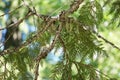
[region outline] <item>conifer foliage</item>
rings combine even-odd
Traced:
[[[3,5],[5,2],[5,8],[0,7],[0,9],[5,13],[1,15],[0,16],[1,19],[4,19],[3,16],[9,16],[8,19],[10,24],[7,24],[8,22],[3,21],[3,24],[1,28],[0,26],[0,31],[4,31],[5,29],[10,32],[6,34],[8,35],[7,36],[3,42],[3,44],[5,47],[0,53],[0,80],[40,80],[39,76],[41,75],[40,70],[40,64],[41,66],[48,55],[49,54],[50,54],[53,49],[56,51],[61,48],[62,50],[61,55],[62,57],[60,61],[59,61],[54,65],[53,66],[51,70],[51,74],[45,77],[49,78],[44,80],[111,80],[109,76],[106,75],[97,69],[97,60],[99,59],[99,55],[107,55],[102,46],[101,42],[98,38],[102,39],[104,41],[114,47],[120,50],[119,47],[118,47],[100,35],[99,35],[97,31],[103,19],[103,9],[100,3],[96,0],[90,1],[92,0],[78,0],[68,1],[70,2],[68,6],[66,6],[64,10],[59,10],[59,12],[52,15],[48,15],[43,13],[38,9],[42,7],[42,5],[37,5],[41,3],[45,5],[44,1],[40,0],[36,0],[34,3],[32,0],[26,1],[28,0],[23,0],[15,1],[7,0],[9,1],[3,0]],[[22,31],[20,27],[23,26],[22,28],[25,29],[25,25],[21,25],[26,21],[27,22],[28,21],[30,25],[34,25],[35,29],[37,30],[31,33],[30,33],[26,40],[22,41],[21,33]],[[17,7],[12,4],[14,4],[18,3]],[[3,10],[8,9],[10,10],[6,11]],[[63,0],[59,0],[58,1],[62,1],[65,2]],[[58,0],[53,0],[55,2],[56,1]],[[61,5],[57,5],[60,6],[61,8]],[[16,44],[16,46],[13,45]],[[53,16],[56,15],[58,16]]]

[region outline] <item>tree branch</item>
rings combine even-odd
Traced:
[[[120,48],[113,43],[106,39],[98,33],[95,31],[92,32],[95,34],[96,34],[96,36],[104,41],[109,44],[113,47],[119,50],[120,50]]]
[[[33,80],[37,80],[39,73],[38,75],[39,68],[39,64],[42,58],[43,59],[44,59],[52,49],[53,49],[58,38],[62,29],[62,25],[60,25],[58,31],[56,31],[56,34],[50,46],[48,47],[43,47],[43,48],[40,52],[36,59],[34,60],[36,60],[35,73],[35,79]]]
[[[79,7],[79,5],[85,0],[74,0],[74,1],[70,6],[70,7],[66,12],[67,14],[71,14],[75,12]]]

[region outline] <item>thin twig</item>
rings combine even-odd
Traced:
[[[99,75],[102,75],[109,79],[110,79],[110,76],[109,76],[102,72],[98,70],[91,65],[89,64],[85,64],[81,62],[78,62],[72,61],[76,66],[79,71],[79,69],[77,65],[82,65],[80,66],[87,67],[89,69],[94,70],[99,73],[101,74]]]
[[[3,60],[0,60],[0,64],[4,65],[5,64],[1,61]]]
[[[23,4],[21,4],[21,5],[14,9],[15,10],[10,11],[7,13],[5,13],[1,15],[0,16],[1,17],[5,15],[10,14],[23,6]]]
[[[21,23],[26,19],[32,15],[34,14],[30,12],[31,13],[29,13],[23,18],[14,23],[7,26],[3,28],[0,28],[0,30],[2,30],[15,26],[17,26]]]
[[[64,54],[63,58],[64,57],[67,59],[69,59],[69,57],[66,51],[66,46],[64,42],[61,37],[62,36],[59,36],[59,40],[62,45]]]
[[[119,50],[120,50],[120,48],[113,43],[106,39],[98,33],[95,31],[92,32],[95,34],[96,34],[96,36],[104,41],[109,44],[113,47]]]
[[[86,66],[90,68],[91,68],[91,69],[96,71],[102,75],[103,75],[107,78],[110,79],[110,76],[109,76],[102,72],[98,70],[91,65],[85,65],[84,63],[84,66]]]
[[[66,47],[64,42],[61,37],[60,35],[59,38],[60,42],[62,45],[64,53],[66,53]]]

